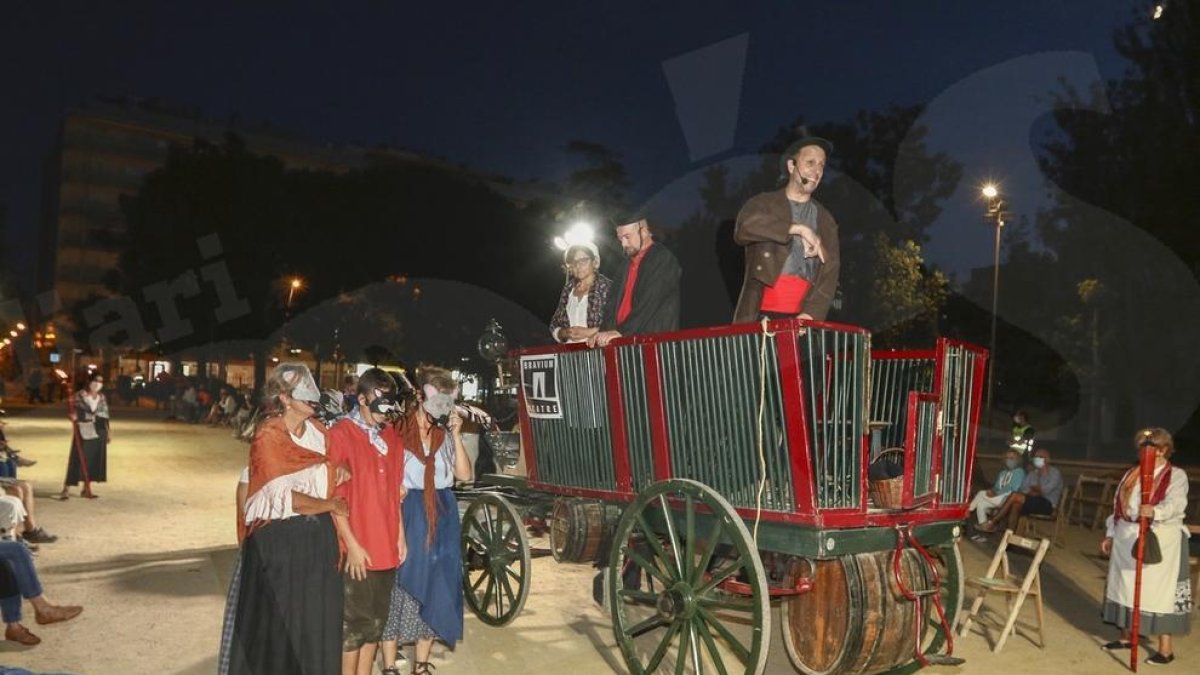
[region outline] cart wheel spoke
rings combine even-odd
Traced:
[[[642,514],[638,514],[637,518],[639,526],[644,534],[644,540],[650,547],[656,557],[664,563],[664,566],[670,574],[670,580],[663,583],[669,584],[677,579],[678,566],[667,564],[669,560],[668,556],[660,541],[658,536],[649,525]]]
[[[643,604],[654,605],[659,597],[656,593],[648,592],[637,590],[623,589],[619,591],[619,596],[624,599]]]
[[[681,622],[674,622],[669,626],[658,647],[651,658],[646,665],[646,672],[654,673],[665,656],[676,635],[680,630]]]
[[[706,650],[712,660],[715,667],[720,675],[729,675],[728,670],[725,668],[724,663],[717,646],[706,624],[701,619],[697,618],[693,620],[697,626],[697,630],[704,644]]]
[[[742,563],[736,563],[726,566],[721,570],[713,574],[709,580],[697,590],[697,595],[706,595],[711,592],[714,588],[744,569]]]
[[[660,493],[658,500],[671,549],[671,558],[663,557],[665,561],[674,561],[673,567],[668,567],[674,571],[673,579],[683,579],[685,572],[681,558],[681,547],[672,510],[665,496]]]
[[[685,549],[684,558],[685,564],[681,570],[681,577],[689,583],[694,583],[696,579],[694,566],[695,560],[695,502],[692,496],[688,494],[685,506],[685,518],[684,543]]]
[[[693,571],[691,583],[695,583],[701,579],[711,561],[716,549],[720,542],[721,536],[721,527],[722,523],[717,518],[705,542],[705,547]]]
[[[471,585],[470,590],[472,592],[477,591],[479,587],[485,581],[492,578],[491,572],[483,571],[479,576],[477,580]]]
[[[725,610],[751,613],[755,610],[753,601],[741,601],[727,598],[709,597],[700,597],[696,599],[701,605],[711,610]]]
[[[681,626],[680,633],[681,638],[677,652],[675,668],[674,671],[675,675],[683,675],[684,673],[690,651],[691,640],[694,636],[692,633],[691,621],[680,622]]]
[[[661,571],[649,561],[644,558],[641,554],[634,550],[629,550],[626,555],[639,566],[638,567],[645,571],[653,577],[659,580],[666,588],[672,584],[672,580],[663,575]]]
[[[636,638],[650,631],[665,625],[665,620],[656,614],[644,620],[624,631],[630,638]]]
[[[721,620],[702,606],[698,608],[698,616],[722,638],[729,646],[732,649],[744,660],[749,658],[750,650],[737,639],[725,626]]]

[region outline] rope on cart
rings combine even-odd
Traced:
[[[759,367],[760,390],[757,423],[757,443],[760,477],[758,483],[756,495],[756,508],[752,536],[757,549],[757,536],[762,512],[763,496],[767,479],[766,475],[767,471],[764,444],[764,420],[766,400],[766,359],[768,340],[776,335],[768,329],[768,319],[764,316],[761,320],[762,331],[760,340]]]

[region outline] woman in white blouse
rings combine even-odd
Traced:
[[[597,247],[591,243],[572,245],[564,253],[564,270],[568,277],[561,292],[558,306],[550,322],[551,333],[556,341],[568,343],[584,342],[598,331],[604,312],[612,282],[609,278],[599,272],[600,260]]]
[[[1141,581],[1139,633],[1145,636],[1157,636],[1157,650],[1145,662],[1163,666],[1175,659],[1171,635],[1189,633],[1192,604],[1187,551],[1189,534],[1184,522],[1188,501],[1189,478],[1185,471],[1169,464],[1175,448],[1171,434],[1163,428],[1147,428],[1136,433],[1134,442],[1139,451],[1148,445],[1156,455],[1150,499],[1142,504],[1139,467],[1135,466],[1125,474],[1114,496],[1114,508],[1106,523],[1106,535],[1100,544],[1101,553],[1111,556],[1104,600],[1101,611],[1104,622],[1116,625],[1121,631],[1121,637],[1102,646],[1107,651],[1131,649],[1133,611],[1136,565],[1133,549],[1138,538],[1140,518],[1148,518],[1161,550],[1161,562],[1144,564]]]
[[[335,483],[333,468],[326,462],[325,427],[312,419],[320,394],[307,367],[301,364],[280,364],[267,381],[264,396],[273,413],[260,424],[250,448],[249,477],[244,517],[239,523],[239,537],[243,540],[240,577],[231,627],[223,637],[222,662],[228,659],[228,673],[307,673],[323,675],[340,671],[343,592],[338,566],[339,548],[330,513],[347,514],[345,500],[330,497]]]

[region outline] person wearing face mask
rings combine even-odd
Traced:
[[[550,321],[551,333],[555,340],[561,343],[583,342],[597,333],[603,319],[612,282],[609,278],[599,272],[600,261],[598,248],[592,242],[569,246],[564,255],[564,267],[568,277],[561,292],[558,306]]]
[[[1139,533],[1139,518],[1150,518],[1150,528],[1159,544],[1161,561],[1143,564],[1139,612],[1139,634],[1149,637],[1157,635],[1157,652],[1145,660],[1150,665],[1165,665],[1175,660],[1171,635],[1189,633],[1192,601],[1187,550],[1189,533],[1184,521],[1188,504],[1189,479],[1185,471],[1172,466],[1169,460],[1174,451],[1173,437],[1163,428],[1148,428],[1139,431],[1133,439],[1139,453],[1143,447],[1153,448],[1155,460],[1150,500],[1142,504],[1139,466],[1135,465],[1124,475],[1114,496],[1113,513],[1106,519],[1106,534],[1100,545],[1101,553],[1110,557],[1106,588],[1101,612],[1104,622],[1116,625],[1121,631],[1120,639],[1101,646],[1107,651],[1130,649],[1136,569],[1134,549]]]
[[[349,515],[335,515],[334,520],[345,547],[343,631],[341,674],[346,675],[370,675],[388,615],[397,569],[404,563],[407,553],[405,532],[401,518],[401,486],[404,467],[404,450],[399,433],[392,423],[399,411],[396,380],[378,367],[362,372],[356,386],[356,408],[329,429],[331,462],[348,469],[352,478],[338,488],[337,494],[345,498],[349,506]]]
[[[59,498],[65,500],[69,498],[69,488],[83,482],[81,497],[92,499],[98,497],[91,491],[91,482],[106,482],[107,446],[111,439],[109,407],[103,391],[104,379],[100,371],[91,371],[84,380],[84,387],[74,394],[69,414],[73,427],[72,447],[69,453],[66,477]]]
[[[827,157],[833,145],[825,139],[805,135],[787,148],[780,160],[780,168],[786,182],[782,189],[759,194],[747,201],[738,214],[734,231],[734,241],[745,248],[745,267],[744,280],[733,318],[734,323],[756,322],[760,319],[800,318],[824,321],[837,291],[840,269],[838,224],[828,209],[812,198],[823,176]]]
[[[238,525],[241,554],[227,602],[237,604],[227,611],[217,670],[238,675],[295,674],[322,675],[338,671],[341,660],[343,586],[338,571],[339,545],[332,518],[348,514],[345,500],[332,494],[339,479],[328,454],[328,439],[324,427],[312,419],[320,393],[307,366],[287,363],[275,367],[264,388],[264,408],[269,412],[256,427],[249,451],[249,466],[244,505]]]
[[[1010,450],[1005,454],[1004,467],[1000,470],[992,487],[988,489],[978,491],[969,506],[970,511],[975,512],[977,525],[985,523],[988,519],[990,512],[1001,506],[1011,493],[1023,484],[1025,475],[1020,456],[1017,452]],[[975,535],[974,540],[979,541],[987,541],[982,535]]]
[[[399,644],[415,643],[413,674],[429,675],[433,666],[429,661],[435,639],[453,648],[463,635],[462,563],[458,504],[452,490],[455,480],[471,480],[471,465],[461,433],[462,421],[454,405],[459,388],[450,373],[442,368],[421,367],[416,381],[423,401],[400,422],[405,454],[404,485],[407,491],[403,512],[404,530],[408,537],[408,558],[397,574],[384,638],[385,675],[394,675],[399,672],[394,664]]]
[[[984,532],[993,532],[1002,522],[1007,528],[1015,531],[1019,518],[1023,515],[1052,515],[1059,501],[1064,487],[1061,472],[1055,467],[1050,465],[1050,452],[1044,448],[1039,448],[1034,451],[1031,468],[1027,473],[1018,491],[1012,492],[989,521],[976,526]]]

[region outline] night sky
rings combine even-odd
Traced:
[[[1045,95],[1059,76],[1081,83],[1119,76],[1126,66],[1112,48],[1112,33],[1142,4],[1115,0],[1022,0],[1006,2],[813,2],[725,3],[499,3],[299,2],[274,0],[207,2],[62,2],[6,3],[0,29],[5,100],[0,110],[0,203],[7,204],[10,258],[24,274],[29,271],[42,169],[65,111],[95,95],[158,98],[200,108],[211,118],[273,123],[317,142],[387,143],[518,178],[559,179],[569,170],[563,147],[571,138],[597,141],[620,151],[631,173],[635,200],[652,202],[673,190],[670,186],[714,162],[744,159],[800,113],[811,123],[846,120],[854,111],[896,104],[930,103],[930,142],[964,163],[964,183],[933,230],[928,252],[935,263],[959,272],[990,261],[990,235],[976,214],[975,191],[983,178],[999,178],[1019,214],[1035,211],[1045,191],[1032,167],[1030,146],[1045,130]],[[714,122],[732,135],[697,152],[683,132],[687,124],[721,115],[694,103],[676,104],[664,65],[717,44],[710,97],[713,109],[736,112]],[[709,69],[687,62],[683,82],[705,85]]]

